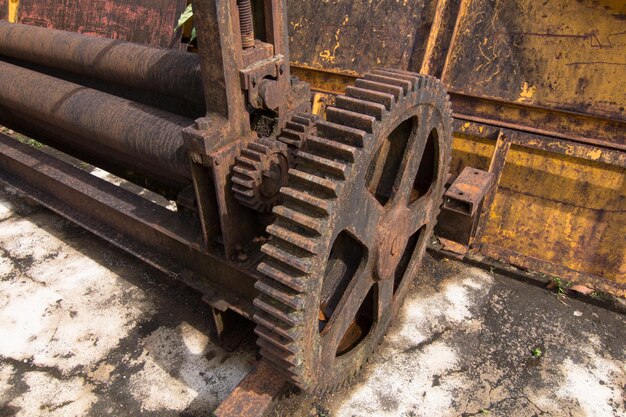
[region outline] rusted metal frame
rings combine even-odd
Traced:
[[[590,145],[600,146],[621,151],[626,151],[626,120],[610,119],[592,115],[504,101],[491,98],[473,96],[449,91],[452,101],[455,118],[463,119],[548,136],[556,137]]]
[[[475,97],[450,91],[455,118],[511,129],[519,130],[537,134],[620,151],[626,151],[626,122],[622,120],[610,119],[601,117],[536,106],[530,106],[481,97]],[[291,66],[293,75],[297,76],[304,81],[309,82],[313,91],[331,94],[343,94],[347,86],[352,85],[358,75],[351,73],[317,69],[299,64]],[[503,119],[503,110],[517,113],[515,119]],[[485,113],[479,113],[480,108],[487,109]],[[541,128],[534,127],[534,124],[542,126]],[[532,121],[532,125],[523,122]]]
[[[440,77],[443,71],[448,49],[454,32],[453,25],[455,25],[460,6],[460,0],[436,0],[435,13],[421,64],[419,71],[420,73]]]
[[[227,258],[235,256],[237,251],[248,245],[258,230],[255,213],[241,206],[230,194],[230,171],[243,146],[257,135],[250,130],[250,119],[246,101],[246,89],[249,96],[252,90],[258,92],[253,101],[254,107],[278,107],[281,97],[286,104],[289,70],[286,64],[288,48],[286,42],[284,7],[284,0],[272,0],[270,13],[266,12],[266,19],[273,28],[271,39],[279,44],[268,49],[266,44],[257,42],[255,47],[242,51],[241,34],[239,30],[239,11],[235,0],[196,0],[194,10],[198,10],[196,25],[198,29],[199,51],[201,58],[208,112],[206,117],[196,120],[195,126],[185,129],[184,135],[191,159],[206,166],[213,174],[215,194],[220,221],[221,241],[225,248]],[[205,221],[204,233],[208,246],[213,243],[210,236],[216,231],[214,226],[210,231]],[[257,62],[249,63],[250,59],[265,58],[259,63],[269,62],[270,71]],[[267,52],[283,51],[285,56],[277,55],[267,58]],[[198,205],[208,207],[214,202],[208,200]],[[196,198],[206,200],[208,196],[198,194]],[[224,88],[214,96],[219,85]],[[255,53],[257,45],[261,53]],[[259,65],[259,73],[254,71]],[[207,83],[217,83],[207,87]],[[272,79],[263,80],[267,76]]]
[[[498,188],[502,175],[506,161],[506,158],[511,145],[510,139],[500,130],[490,162],[488,171],[494,175],[494,182],[493,186],[486,195],[483,202],[481,211],[474,235],[470,242],[470,246],[480,241],[484,233]]]
[[[219,222],[221,230],[221,236],[224,247],[226,258],[230,259],[242,253],[247,251],[254,238],[262,234],[264,228],[257,220],[256,213],[240,204],[234,197],[232,191],[231,170],[235,163],[235,159],[247,145],[248,141],[240,140],[227,144],[204,158],[205,165],[210,167],[213,179],[220,179],[215,182],[215,198],[219,213]],[[250,255],[245,255],[247,259]]]
[[[96,37],[46,28],[0,21],[0,55],[103,80],[123,84],[198,103],[204,103],[202,91],[199,56],[196,54],[181,51],[157,48],[116,40]]]
[[[147,263],[183,281],[213,300],[226,300],[232,308],[248,317],[252,317],[253,309],[250,301],[256,294],[254,273],[249,263],[234,264],[223,258],[205,251],[199,226],[188,217],[181,218],[174,213],[133,193],[87,173],[39,150],[21,143],[5,135],[0,135],[0,182],[12,186],[55,212],[130,253]]]
[[[274,401],[279,395],[287,390],[289,386],[284,378],[276,373],[274,369],[263,360],[260,360],[251,370],[224,401],[220,405],[214,412],[215,417],[262,417],[271,411]]]
[[[564,139],[551,137],[522,131],[499,127],[469,120],[465,120],[458,118],[454,120],[454,127],[455,133],[463,135],[485,138],[494,140],[501,132],[508,141],[512,144],[527,148],[538,149],[543,151],[565,155],[582,159],[600,162],[621,167],[626,167],[626,152],[600,146],[580,143]]]
[[[212,170],[203,164],[201,160],[199,161],[193,161],[190,163],[194,190],[196,198],[196,206],[204,240],[205,246],[209,249],[218,243],[217,240],[221,233],[219,210],[215,197],[216,193],[215,186]]]
[[[550,275],[573,281],[579,284],[587,286],[597,290],[608,292],[614,295],[622,297],[626,297],[626,285],[587,273],[574,270],[561,265],[544,260],[521,254],[517,252],[494,245],[482,243],[480,253],[503,263],[512,265],[530,271],[538,271]]]
[[[236,4],[234,0],[193,0],[194,12],[194,21],[196,26],[199,52],[201,64],[202,83],[204,90],[207,112],[221,115],[227,119],[230,132],[225,132],[233,139],[248,134],[250,130],[249,117],[245,107],[244,96],[240,86],[239,73],[243,66],[241,36],[237,29],[239,25]]]
[[[289,43],[287,29],[287,23],[286,0],[262,0],[264,4],[265,16],[265,22],[267,38],[267,42],[274,46],[274,55],[282,55],[286,57],[288,63]],[[289,75],[287,72],[287,78]]]

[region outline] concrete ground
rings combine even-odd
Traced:
[[[231,355],[207,338],[209,310],[196,293],[52,213],[0,188],[0,416],[208,416],[251,367],[255,359],[254,337],[250,337]],[[482,415],[505,416],[626,416],[626,316],[503,276],[430,255],[399,316],[380,348],[350,386],[321,399],[294,392],[281,399],[272,414],[278,416],[461,416]]]

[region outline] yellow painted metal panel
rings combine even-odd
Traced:
[[[623,119],[626,100],[626,3],[622,0],[559,0],[543,1],[529,0],[499,1],[467,0],[462,7],[455,38],[443,76],[445,83],[455,92],[539,106],[556,108]]]
[[[19,4],[19,0],[9,0],[8,3],[8,14],[7,19],[8,21],[13,23],[17,22],[17,16]]]
[[[622,284],[626,284],[626,169],[600,163],[512,145],[483,239],[485,243],[500,246],[527,256],[548,261],[576,271],[593,275]]]

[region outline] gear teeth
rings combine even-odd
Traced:
[[[307,289],[306,280],[295,276],[296,274],[289,273],[284,271],[278,267],[272,265],[268,262],[263,262],[257,266],[257,270],[261,273],[268,277],[293,290],[299,293],[303,292]]]
[[[285,264],[293,267],[299,271],[307,274],[312,271],[312,267],[311,263],[307,259],[303,259],[295,254],[291,253],[284,249],[279,247],[272,242],[267,243],[260,248],[262,252]]]
[[[287,354],[296,354],[300,351],[298,350],[297,345],[278,335],[277,335],[270,330],[261,325],[257,325],[254,331],[259,337],[276,347],[282,350]]]
[[[252,316],[255,322],[264,326],[269,330],[289,340],[294,341],[298,340],[298,329],[293,327],[289,328],[285,328],[278,323],[276,318],[266,312],[257,310],[257,312]]]
[[[318,117],[310,113],[298,113],[292,117],[292,121],[299,124],[308,126],[309,127],[313,126]]]
[[[285,124],[285,128],[282,129],[277,140],[288,145],[289,149],[292,154],[301,148],[302,148],[309,134],[313,133],[315,128],[314,122],[318,117],[311,114],[305,113],[297,113],[291,117],[291,119]]]
[[[264,339],[260,339],[257,341],[257,345],[281,361],[286,365],[295,367],[296,368],[302,364],[302,360],[296,355],[283,349],[276,346],[272,343]]]
[[[268,197],[260,193],[259,189],[263,180],[263,159],[272,155],[272,153],[282,153],[287,159],[287,152],[286,145],[277,141],[266,138],[262,138],[248,143],[246,149],[242,150],[241,155],[235,158],[235,164],[232,168],[232,176],[231,176],[233,196],[243,205],[258,211],[268,211],[277,203],[279,195],[277,191],[274,196]]]
[[[279,191],[285,200],[290,200],[290,202],[324,216],[328,215],[330,210],[328,201],[317,197],[308,193],[289,187],[284,187]]]
[[[272,364],[274,369],[281,375],[289,380],[293,382],[294,378],[299,380],[298,372],[298,368],[282,361],[267,351],[261,348],[260,352],[264,359]]]
[[[354,111],[346,110],[335,107],[326,107],[326,113],[327,119],[332,122],[348,126],[357,129],[362,130],[368,133],[372,133],[374,124],[376,118],[372,116],[362,114]]]
[[[254,197],[254,192],[248,188],[241,187],[238,183],[237,185],[233,186],[233,190],[235,193],[235,198],[240,197],[247,200]]]
[[[355,158],[356,148],[352,146],[335,141],[315,136],[312,136],[307,139],[307,149],[314,150],[327,155],[334,155],[348,162],[354,162]]]
[[[302,171],[298,169],[293,168],[289,170],[290,179],[303,184],[309,189],[313,191],[316,191],[322,195],[334,198],[337,197],[338,184],[330,180]]]
[[[397,102],[403,94],[403,88],[399,86],[391,85],[386,83],[382,83],[369,80],[361,79],[357,79],[355,82],[355,86],[361,88],[384,93],[392,94]]]
[[[408,81],[391,77],[379,75],[372,73],[367,73],[364,78],[368,80],[384,84],[390,84],[388,85],[398,86],[402,88],[404,95],[412,89],[412,83]]]
[[[246,176],[233,175],[231,179],[232,179],[233,183],[246,187],[251,187],[254,183],[252,179],[245,174],[244,175]],[[248,188],[247,189],[243,191],[249,191],[253,196],[253,191]]]
[[[296,319],[292,317],[287,313],[276,307],[271,305],[271,301],[267,300],[267,297],[260,296],[254,299],[253,302],[254,306],[262,310],[281,321],[286,325],[292,327],[297,325]]]
[[[375,117],[376,119],[380,121],[386,109],[384,105],[369,101],[341,95],[336,97],[335,102],[336,107],[347,110],[364,114]]]
[[[261,162],[261,159],[264,154],[265,156],[265,152],[261,153],[250,148],[246,148],[248,149],[244,149],[241,153],[242,156],[247,158],[252,161],[259,162]],[[252,142],[251,144],[248,146],[252,146]]]
[[[307,252],[311,255],[317,255],[319,243],[316,239],[312,239],[301,235],[278,224],[277,222],[267,227],[267,232],[273,236],[286,242],[302,250]]]
[[[238,165],[249,168],[244,171],[240,171],[245,174],[251,169],[257,169],[260,165],[259,161],[245,157],[240,156],[235,158],[236,164],[237,162],[236,168]],[[238,167],[238,169],[242,168],[243,167]]]
[[[364,144],[364,140],[366,133],[365,131],[345,126],[335,123],[320,120],[317,125],[318,136],[336,141],[356,147],[362,148]]]
[[[398,79],[407,81],[411,83],[411,89],[415,90],[418,88],[420,80],[425,78],[417,74],[407,73],[402,73],[391,71],[384,69],[380,70],[376,70],[372,71],[374,74],[386,77]]]
[[[346,94],[351,97],[358,99],[365,100],[383,105],[388,111],[392,109],[393,103],[395,102],[395,98],[393,94],[385,93],[362,88],[352,86],[346,87]]]
[[[273,211],[277,217],[293,223],[307,230],[318,237],[321,233],[322,224],[320,220],[307,214],[282,205],[274,207]]]
[[[294,365],[288,361],[283,359],[278,356],[274,355],[274,353],[262,346],[260,352],[263,358],[273,363],[281,368],[285,372],[291,374],[291,378],[297,376],[302,370],[302,366],[298,366]]]
[[[300,162],[314,167],[324,173],[342,180],[346,178],[348,169],[348,165],[343,163],[322,157],[306,152],[298,152],[298,157],[300,158]]]
[[[258,280],[255,284],[255,288],[262,293],[266,294],[285,304],[285,305],[294,309],[298,309],[302,308],[303,304],[302,298],[294,294],[290,294],[285,291],[276,288],[276,285],[272,282],[271,284],[263,281],[264,280]]]

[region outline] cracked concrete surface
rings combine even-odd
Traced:
[[[227,353],[209,340],[209,310],[198,294],[46,210],[4,190],[0,192],[0,416],[105,416],[112,415],[185,416],[209,415],[252,366],[255,358],[254,337],[249,337],[234,353]],[[381,346],[351,385],[321,399],[294,392],[279,400],[273,416],[461,416],[482,415],[505,416],[626,416],[626,320],[623,315],[569,297],[559,301],[550,291],[455,262],[426,256],[425,265],[398,318]],[[533,357],[531,349],[540,349],[541,357]]]

